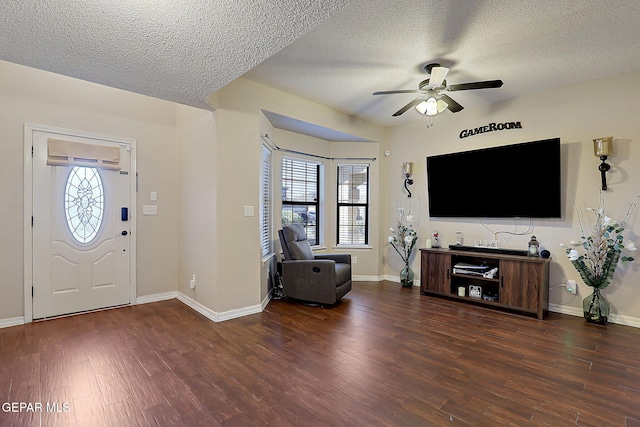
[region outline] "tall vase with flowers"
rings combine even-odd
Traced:
[[[416,229],[418,225],[414,217],[410,212],[411,208],[410,205],[406,209],[398,204],[397,210],[396,227],[391,227],[388,241],[394,249],[400,256],[404,263],[404,267],[400,273],[400,282],[403,287],[412,287],[415,275],[410,266],[410,260],[412,252],[416,244],[418,238]]]
[[[601,290],[607,287],[612,282],[614,273],[619,262],[625,263],[635,260],[632,256],[623,254],[623,251],[633,252],[637,250],[635,243],[629,240],[625,242],[623,234],[628,219],[640,200],[640,195],[633,200],[622,222],[618,223],[611,218],[605,215],[603,197],[600,193],[600,205],[598,209],[588,208],[595,216],[595,223],[590,235],[586,236],[579,214],[577,215],[582,234],[581,240],[571,242],[572,248],[566,248],[567,256],[586,284],[593,288],[593,293],[583,300],[583,311],[586,322],[606,325],[610,310],[610,303],[601,295]]]

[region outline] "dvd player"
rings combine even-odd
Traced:
[[[449,249],[463,251],[476,252],[489,253],[510,255],[527,256],[529,251],[525,250],[509,249],[493,248],[473,246],[466,246],[458,245],[452,244],[454,245],[449,245]]]

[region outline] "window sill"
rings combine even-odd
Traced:
[[[262,257],[262,261],[263,265],[270,261],[272,258],[276,256],[275,252],[273,252],[271,253],[266,255]]]
[[[348,250],[372,250],[373,248],[372,246],[368,245],[337,245],[332,249]]]

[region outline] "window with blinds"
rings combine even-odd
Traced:
[[[368,223],[369,201],[368,183],[369,179],[369,164],[345,164],[343,165],[338,165],[337,174],[338,179],[337,184],[338,205],[337,226],[337,244],[342,245],[364,245],[368,244]]]
[[[272,218],[272,197],[270,175],[271,177],[271,164],[272,152],[267,146],[263,145],[262,148],[261,169],[260,174],[261,179],[260,188],[260,215],[261,239],[262,257],[266,256],[272,253],[272,234],[271,230]]]
[[[282,226],[294,223],[301,223],[305,228],[307,238],[311,245],[320,245],[320,232],[319,228],[320,220],[320,163],[310,162],[298,159],[283,158],[282,165]]]

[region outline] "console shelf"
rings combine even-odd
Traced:
[[[542,320],[548,309],[549,275],[550,259],[518,255],[491,253],[481,253],[461,250],[433,248],[434,249],[421,249],[421,294],[447,297],[456,300],[533,314]],[[479,275],[454,273],[452,268],[459,263],[487,266],[498,269],[497,276],[492,278]],[[480,291],[480,296],[470,296],[471,287]],[[464,296],[459,295],[459,288],[464,288]]]

